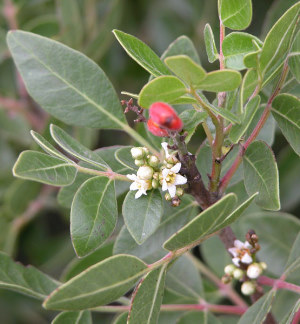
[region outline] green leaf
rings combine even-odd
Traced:
[[[237,123],[239,124],[240,122],[239,118],[235,116],[236,115],[227,110],[220,108],[215,107],[213,104],[211,104],[203,94],[199,92],[196,93],[199,95],[199,96],[205,103],[209,108],[211,110],[216,114],[221,116],[227,120],[234,124]]]
[[[296,153],[300,156],[300,100],[296,97],[292,95],[288,94],[281,94],[276,96],[272,103],[272,113],[280,128],[283,134],[286,138],[289,143]]]
[[[14,176],[25,179],[41,182],[47,184],[58,186],[65,186],[71,184],[74,180],[76,176],[77,170],[75,166],[63,160],[50,156],[46,154],[34,151],[25,151],[20,154],[13,168],[13,172]]]
[[[117,255],[100,262],[92,266],[85,271],[59,287],[46,299],[43,305],[46,309],[67,310],[80,310],[99,306],[110,303],[118,298],[128,291],[136,282],[141,277],[148,271],[147,265],[139,259],[135,257],[127,255]]]
[[[187,255],[183,255],[175,261],[168,270],[166,277],[166,288],[170,291],[175,293],[178,295],[196,300],[199,300],[199,298],[203,298],[204,294],[203,289],[201,277],[198,270],[193,262]]]
[[[229,136],[230,140],[234,143],[238,143],[241,138],[245,132],[246,132],[250,125],[260,104],[260,97],[261,96],[257,95],[248,102],[245,108],[245,111],[243,116],[243,120],[240,125],[235,124],[231,129]]]
[[[293,74],[299,83],[300,81],[300,32],[299,30],[295,38],[292,46],[289,55],[288,63],[290,70]]]
[[[245,111],[243,107],[248,98],[251,96],[255,89],[258,83],[258,74],[256,70],[254,69],[249,69],[245,74],[243,78],[241,87],[240,92],[240,102],[239,113],[241,114]]]
[[[23,294],[42,300],[51,292],[59,286],[58,282],[31,266],[24,266],[19,263],[15,263],[9,256],[1,252],[0,253],[0,288],[2,288],[16,291]]]
[[[140,65],[151,74],[156,77],[163,75],[170,75],[170,72],[163,62],[160,59],[147,45],[137,38],[133,36],[123,32],[115,29],[113,32],[115,36],[128,55]]]
[[[124,312],[124,313],[120,315],[115,318],[112,324],[127,324],[128,312]]]
[[[239,72],[233,70],[229,70],[223,69],[225,70],[220,70],[214,71],[207,73],[205,78],[200,82],[197,85],[197,89],[213,92],[230,91],[235,89],[240,86],[241,80],[241,76]]]
[[[252,4],[251,0],[242,0],[244,1],[236,0],[219,0],[219,13],[222,23],[227,27],[231,29],[237,30],[241,30],[246,29],[250,25],[252,18]]]
[[[192,312],[188,312],[183,315],[176,323],[177,324],[193,324],[197,323],[206,324],[223,324],[218,320],[219,319],[209,312],[205,311],[203,312],[196,311]]]
[[[186,93],[187,91],[184,83],[174,76],[160,76],[151,81],[144,86],[139,94],[139,98],[138,103],[141,107],[145,108],[149,108],[152,103],[160,101],[168,103],[177,99]]]
[[[188,143],[193,135],[197,127],[201,122],[205,121],[208,115],[206,112],[201,112],[197,111],[194,109],[190,109],[182,112],[179,116],[181,119],[184,125],[184,130],[188,132],[188,134],[186,138],[185,139],[186,143]]]
[[[115,193],[114,182],[106,177],[93,177],[82,184],[75,194],[71,209],[71,232],[72,242],[77,255],[80,257],[87,255],[100,246],[110,236],[114,229],[117,221],[118,213]]]
[[[293,36],[300,9],[300,3],[297,3],[289,9],[275,24],[269,32],[265,40],[262,50],[260,58],[260,69],[264,75],[269,69],[271,72],[275,70],[285,58],[288,50],[290,46],[291,40]]]
[[[74,156],[80,160],[84,161],[103,170],[107,170],[107,165],[101,157],[94,152],[90,150],[73,138],[67,133],[62,129],[55,125],[51,124],[50,127],[50,132],[52,137],[58,145],[68,153]]]
[[[165,278],[166,272],[166,266],[163,266],[148,273],[141,281],[137,287],[135,293],[133,294],[131,308],[129,312],[127,324],[139,324],[143,323],[152,324],[156,324],[158,319],[164,291]]]
[[[161,193],[157,190],[150,190],[147,195],[143,195],[139,198],[135,200],[135,192],[129,191],[123,203],[122,212],[126,226],[132,236],[138,244],[141,244],[147,240],[155,231],[158,227],[163,213],[163,207]]]
[[[84,28],[82,23],[81,14],[78,2],[73,0],[57,0],[56,3],[56,8],[58,12],[59,19],[61,32],[61,41],[67,45],[72,47],[76,49],[80,48],[83,39],[84,33]]]
[[[214,35],[210,25],[208,23],[205,25],[204,32],[204,38],[206,50],[209,62],[212,63],[218,59],[219,58],[219,54],[216,47],[215,42]]]
[[[171,56],[165,59],[165,63],[170,69],[173,72],[186,83],[192,87],[196,89],[198,85],[206,76],[206,72],[201,66],[196,63],[189,57],[185,55],[179,55],[175,56]]]
[[[279,187],[278,171],[273,152],[267,144],[261,141],[256,141],[251,143],[247,149],[243,158],[244,180],[246,189],[249,195],[259,191],[259,194],[255,204],[269,210],[280,210]]]
[[[164,214],[161,222],[155,233],[142,245],[138,245],[132,237],[125,226],[123,227],[118,236],[114,246],[114,254],[123,253],[131,254],[139,257],[149,263],[154,262],[165,255],[165,250],[162,248],[163,242],[198,214],[198,206],[187,196],[183,196],[181,205],[175,209],[166,202],[164,204]]]
[[[181,55],[185,55],[189,57],[195,62],[200,65],[200,59],[196,49],[191,39],[184,35],[177,38],[172,42],[161,56],[161,60],[163,60],[168,57],[170,56]]]
[[[298,299],[298,300],[288,315],[284,320],[279,323],[281,324],[292,323],[292,322],[294,318],[296,313],[299,311],[300,307],[300,299]]]
[[[30,132],[34,140],[44,151],[52,156],[53,156],[66,161],[67,162],[71,162],[72,164],[72,161],[65,156],[60,152],[50,143],[41,135],[36,132],[32,130]]]
[[[115,158],[117,161],[128,169],[132,170],[136,172],[138,168],[135,164],[132,156],[130,151],[131,151],[132,146],[125,146],[127,147],[122,147],[115,151],[115,155],[114,153]]]
[[[285,277],[289,277],[292,273],[298,272],[298,276],[299,278],[300,260],[300,252],[299,248],[300,240],[300,232],[296,238],[290,253],[289,256],[287,263],[285,267],[284,275]]]
[[[110,82],[102,70],[93,62],[84,55],[57,42],[31,33],[20,31],[12,31],[8,33],[7,39],[8,45],[18,69],[21,74],[27,89],[31,96],[50,114],[68,124],[78,126],[84,126],[94,128],[103,128],[122,129],[127,130],[128,126],[115,91]],[[82,68],[74,69],[74,66]]]
[[[203,241],[211,234],[213,233],[215,228],[223,222],[230,214],[236,203],[237,199],[235,194],[228,194],[211,206],[202,212],[195,218],[186,225],[167,240],[164,244],[164,248],[171,251],[174,251],[189,245],[192,245],[198,242]]]
[[[260,70],[259,63],[258,65],[260,54],[261,54],[261,50],[257,50],[257,51],[246,54],[245,55],[243,61],[244,66],[249,69],[252,68]]]
[[[91,314],[87,309],[86,311],[74,312],[63,312],[57,315],[51,323],[52,324],[75,324],[73,323],[80,324],[92,324],[92,319]]]
[[[259,323],[263,323],[268,313],[271,309],[272,304],[274,297],[276,293],[276,290],[272,290],[263,296],[250,307],[243,315],[240,319],[238,323],[239,324]]]
[[[223,54],[225,58],[226,67],[238,70],[241,70],[246,68],[243,61],[245,55],[251,52],[257,51],[256,46],[252,43],[254,39],[260,46],[263,43],[256,37],[252,35],[247,33],[237,32],[232,32],[224,38],[222,45]]]

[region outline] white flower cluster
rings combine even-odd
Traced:
[[[130,185],[130,190],[137,190],[135,197],[137,200],[142,194],[147,195],[147,191],[153,188],[156,189],[161,185],[163,191],[168,191],[168,194],[165,199],[170,200],[177,196],[181,196],[183,193],[183,188],[175,188],[177,186],[186,184],[187,180],[185,177],[179,174],[181,168],[181,164],[177,159],[174,154],[169,154],[167,142],[163,142],[162,146],[165,152],[165,158],[161,167],[159,169],[159,160],[155,155],[150,155],[148,150],[145,148],[131,148],[131,156],[135,159],[135,163],[139,168],[136,175],[134,174],[128,174],[127,177],[134,182]]]

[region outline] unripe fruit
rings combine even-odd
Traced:
[[[161,102],[156,102],[151,105],[149,110],[151,119],[160,126],[167,129],[175,131],[179,131],[181,130],[183,125],[182,121],[179,117],[176,112],[172,107],[165,103]]]
[[[144,156],[144,152],[143,148],[139,147],[133,147],[131,150],[131,154],[133,158],[139,160],[143,158]]]
[[[256,288],[253,282],[249,281],[247,281],[243,283],[241,287],[241,291],[243,294],[248,296],[253,294],[255,292]]]
[[[230,265],[225,266],[224,270],[225,274],[230,275],[232,275],[234,271],[236,268],[233,264],[228,264]]]
[[[159,163],[159,161],[158,157],[157,157],[153,155],[152,154],[149,158],[148,162],[151,167],[157,167]]]
[[[153,174],[154,172],[153,168],[152,168],[148,166],[142,166],[138,169],[137,174],[138,178],[142,179],[143,180],[148,180],[152,179]]]
[[[160,137],[168,137],[169,135],[167,130],[162,128],[156,123],[151,119],[149,119],[147,123],[148,130],[154,135]]]
[[[144,165],[145,163],[146,162],[142,159],[143,160],[137,159],[134,161],[135,165],[139,167]]]

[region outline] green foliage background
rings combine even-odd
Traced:
[[[137,94],[148,79],[148,74],[130,58],[126,54],[114,38],[111,31],[115,28],[123,30],[141,39],[160,55],[173,40],[182,35],[187,35],[192,39],[200,55],[202,65],[207,71],[218,68],[217,62],[209,65],[205,51],[203,31],[206,23],[210,23],[214,32],[218,35],[217,1],[199,0],[155,0],[151,1],[137,0],[78,0],[80,11],[72,11],[72,0],[66,1],[63,6],[59,1],[35,0],[15,0],[15,4],[18,9],[17,18],[20,29],[51,37],[85,53],[99,64],[109,77],[119,94],[123,90]],[[19,153],[25,149],[37,149],[29,134],[31,127],[22,113],[3,110],[0,103],[0,249],[10,254],[16,259],[25,264],[31,264],[56,278],[60,276],[63,268],[75,257],[69,234],[69,210],[58,205],[54,194],[38,212],[38,217],[28,223],[17,225],[19,219],[38,195],[41,189],[40,184],[13,178],[11,169]],[[278,162],[282,211],[294,214],[300,217],[300,184],[299,179],[300,169],[299,158],[287,144],[280,131],[276,129],[273,147]],[[43,310],[39,302],[10,291],[0,290],[0,313],[2,323],[49,323],[55,313]],[[45,123],[43,128],[45,137],[49,137],[47,125],[51,122],[57,124],[72,133],[74,137],[92,149],[113,145],[134,144],[129,137],[116,131],[104,130],[98,131],[76,127],[71,128],[52,118],[46,118],[38,107],[34,107],[36,113]],[[253,0],[253,21],[246,31],[262,39],[274,23],[296,0],[259,1]],[[0,97],[17,98],[19,93],[16,72],[5,43],[5,36],[9,27],[3,15],[0,18]],[[112,315],[93,315],[95,323],[111,323]],[[210,242],[203,248],[202,255],[205,259],[207,250],[218,249],[218,243]],[[204,134],[199,126],[197,142],[192,141],[190,146],[196,148]],[[216,269],[218,265],[213,265],[213,260],[206,258],[209,265]],[[134,115],[128,113],[128,118],[132,124]],[[4,0],[0,4],[0,11],[3,12]],[[264,216],[256,222],[264,224]],[[299,95],[299,86],[292,91]],[[220,275],[223,269],[219,265]],[[281,234],[274,232],[274,237]]]

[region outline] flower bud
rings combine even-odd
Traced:
[[[224,271],[225,274],[229,275],[233,275],[233,273],[236,268],[233,264],[228,264],[230,265],[225,266]]]
[[[238,268],[236,268],[233,272],[233,277],[238,280],[242,279],[244,275],[244,271]]]
[[[264,262],[260,262],[260,265],[263,270],[266,270],[267,268],[267,264]]]
[[[181,201],[179,197],[176,196],[172,198],[172,206],[174,207],[178,207],[180,205]]]
[[[254,279],[258,278],[261,274],[263,270],[260,264],[256,263],[252,263],[254,264],[250,264],[247,269],[247,276],[252,279]]]
[[[153,175],[153,179],[157,180],[161,180],[159,178],[159,172],[155,172]]]
[[[142,148],[146,156],[147,155],[150,153],[148,148],[144,147]]]
[[[158,157],[157,157],[153,155],[151,155],[148,160],[149,165],[152,167],[157,167],[159,163],[159,161]]]
[[[152,187],[153,189],[157,189],[159,186],[159,181],[154,179],[152,179]]]
[[[171,201],[172,199],[171,195],[168,193],[166,193],[165,196],[165,200],[167,201]]]
[[[143,180],[148,180],[152,179],[153,174],[154,172],[153,168],[152,168],[149,166],[142,166],[138,169],[137,174],[138,178],[142,179]]]
[[[248,296],[253,294],[255,292],[256,288],[254,283],[250,281],[247,281],[243,283],[241,287],[241,291],[244,295]]]
[[[138,159],[138,160],[143,158],[144,156],[144,152],[143,148],[139,147],[133,147],[131,150],[131,154],[134,159]]]
[[[167,130],[162,128],[156,123],[151,119],[149,119],[147,123],[148,130],[149,130],[153,135],[161,137],[168,137],[169,135]]]
[[[170,169],[175,165],[168,163],[167,163],[166,166],[169,170]]]
[[[176,188],[176,194],[179,198],[180,197],[184,194],[184,190],[183,189],[179,187],[180,188]]]
[[[225,274],[221,279],[221,281],[225,284],[226,284],[230,283],[232,279],[230,275]]]
[[[176,112],[172,107],[165,103],[161,102],[156,102],[151,105],[149,110],[151,119],[160,126],[167,129],[175,131],[179,131],[182,129],[183,125],[182,121],[178,116]]]
[[[144,165],[145,163],[146,162],[142,159],[143,160],[137,159],[134,161],[135,165],[139,167]]]

